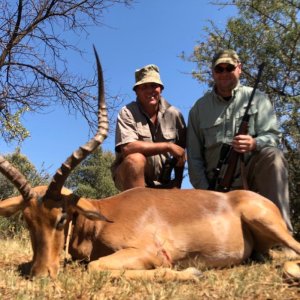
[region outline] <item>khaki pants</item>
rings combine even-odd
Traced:
[[[245,176],[247,180],[249,190],[259,193],[273,202],[280,210],[290,232],[292,232],[292,227],[290,219],[289,193],[288,184],[288,169],[287,162],[282,152],[278,149],[274,147],[266,147],[254,154],[247,163],[245,169]]]
[[[118,157],[114,162],[111,167],[112,178],[113,178],[116,188],[121,191],[128,189],[128,184],[134,175],[138,173],[140,174],[138,170],[143,169],[143,175],[142,175],[144,182],[143,186],[147,186],[149,182],[159,182],[161,174],[162,166],[162,161],[159,155],[146,157],[139,153],[135,153],[137,154],[132,154],[124,159]],[[134,186],[129,185],[133,188]]]

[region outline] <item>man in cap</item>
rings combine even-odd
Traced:
[[[131,188],[141,186],[172,188],[180,188],[182,182],[184,165],[186,158],[185,154],[186,132],[186,127],[184,119],[180,111],[166,101],[161,95],[164,86],[160,78],[159,69],[156,65],[148,65],[135,71],[135,76],[136,82],[133,88],[136,94],[136,100],[130,103],[121,109],[118,115],[116,127],[115,143],[116,159],[112,167],[112,174],[117,188],[122,191]],[[171,170],[174,166],[174,177],[171,181]]]
[[[207,189],[211,186],[220,155],[222,144],[232,145],[233,149],[244,156],[244,172],[238,166],[231,189],[240,189],[244,187],[242,183],[247,183],[247,188],[261,194],[275,203],[279,208],[290,231],[292,231],[292,226],[290,220],[287,163],[282,153],[278,148],[280,134],[275,113],[269,98],[262,92],[256,90],[249,112],[250,117],[248,135],[236,135],[253,89],[249,87],[241,85],[239,80],[242,70],[241,62],[236,52],[232,50],[222,50],[215,55],[212,62],[212,75],[214,82],[213,89],[207,93],[195,103],[190,111],[189,116],[187,139],[187,156],[190,181],[196,189]]]

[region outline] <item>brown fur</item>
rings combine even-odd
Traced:
[[[271,201],[255,193],[248,191],[235,191],[224,193],[200,190],[162,190],[142,188],[136,188],[102,200],[79,198],[64,188],[60,201],[42,198],[47,187],[39,187],[34,189],[36,196],[25,204],[20,197],[6,200],[6,204],[0,207],[0,214],[7,214],[22,208],[31,236],[33,251],[32,275],[49,275],[55,277],[59,268],[60,255],[63,249],[65,235],[64,224],[61,225],[67,211],[70,219],[74,213],[78,214],[74,227],[69,250],[74,259],[90,259],[89,270],[93,271],[106,270],[115,270],[112,275],[118,270],[133,270],[127,273],[128,277],[156,278],[158,273],[137,271],[161,268],[170,268],[179,261],[196,256],[208,267],[224,267],[240,264],[250,256],[253,250],[266,253],[273,245],[283,245],[300,254],[300,245],[289,233],[278,209]],[[168,270],[166,278],[180,279],[176,271]],[[195,278],[194,273],[184,272],[182,276],[182,280]]]

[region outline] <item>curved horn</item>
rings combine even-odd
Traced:
[[[18,190],[25,200],[29,200],[34,194],[30,184],[24,176],[23,174],[7,161],[4,157],[0,155],[0,172],[12,182]]]
[[[94,51],[96,59],[97,64],[98,80],[98,128],[97,132],[93,138],[88,142],[84,145],[80,147],[69,157],[67,159],[56,172],[52,179],[47,191],[47,196],[53,198],[57,197],[60,193],[63,186],[67,178],[73,169],[90,154],[101,144],[107,136],[108,130],[108,120],[107,111],[105,103],[104,88],[104,84],[102,68],[100,62],[95,46]]]

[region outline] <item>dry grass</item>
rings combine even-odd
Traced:
[[[283,281],[281,268],[282,260],[268,261],[263,264],[254,263],[222,270],[203,270],[203,275],[198,282],[170,282],[130,281],[123,278],[115,279],[110,279],[105,272],[93,274],[87,273],[84,266],[74,263],[67,265],[60,273],[56,281],[48,278],[30,280],[23,274],[28,274],[31,251],[27,231],[14,239],[0,241],[1,252],[0,257],[0,299],[7,299],[101,299],[141,299],[146,300],[165,299],[184,300],[202,299],[300,299],[300,287],[299,283],[288,284]]]

